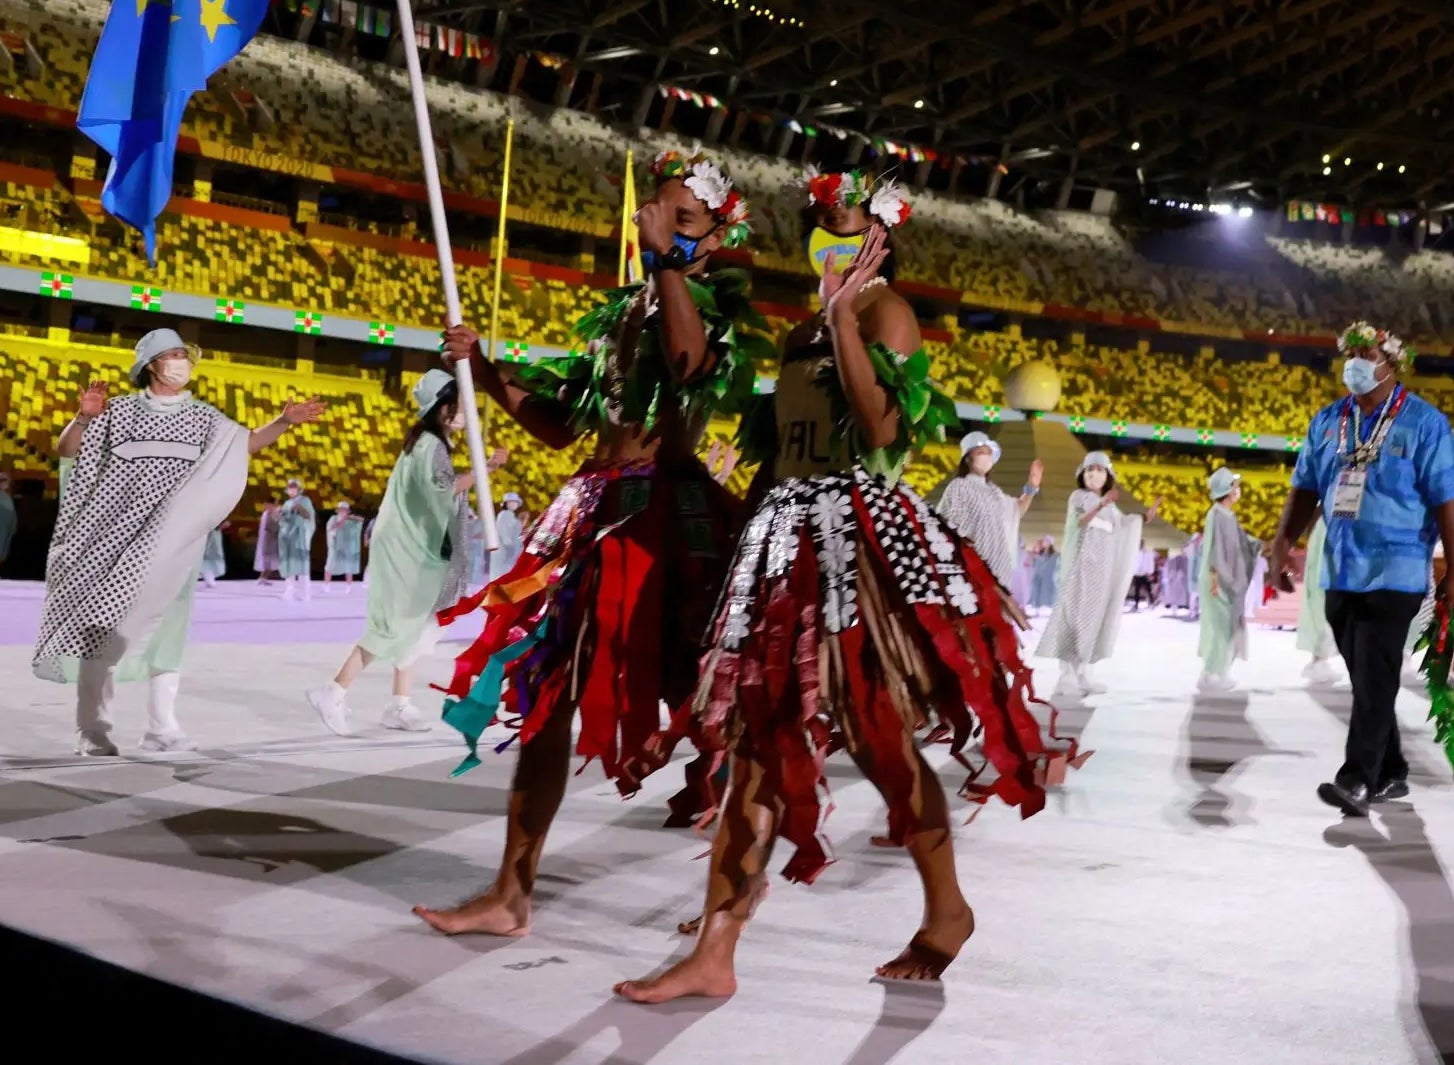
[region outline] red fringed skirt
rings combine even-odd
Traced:
[[[1036,700],[1002,591],[979,556],[909,489],[858,470],[780,482],[772,489],[746,526],[718,610],[692,716],[699,743],[762,762],[785,807],[780,833],[797,847],[783,875],[810,883],[832,859],[820,827],[829,807],[823,763],[836,730],[849,750],[871,759],[889,800],[889,834],[900,843],[918,828],[912,735],[927,724],[946,727],[956,757],[976,735],[995,779],[981,783],[981,765],[961,793],[982,803],[995,794],[1028,817],[1044,807],[1046,779],[1056,779],[1076,749],[1050,750],[1030,707]]]
[[[639,790],[639,781],[625,770],[661,725],[660,702],[675,712],[691,701],[714,591],[721,586],[742,505],[697,462],[670,472],[650,463],[619,465],[588,462],[572,477],[530,531],[516,566],[479,592],[439,615],[442,625],[479,608],[488,614],[482,635],[457,658],[448,693],[453,700],[469,700],[482,673],[509,649],[529,648],[502,667],[509,682],[503,707],[521,717],[519,740],[528,744],[552,713],[580,711],[579,755],[599,761],[624,795]],[[696,796],[696,813],[708,801]]]

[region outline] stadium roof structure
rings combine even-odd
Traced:
[[[617,108],[620,119],[645,111],[644,95],[665,84],[721,102],[727,112],[834,133],[850,154],[855,140],[915,149],[911,159],[999,167],[1040,182],[1064,180],[1152,196],[1235,195],[1433,209],[1454,194],[1454,3],[1436,0],[694,0],[419,0],[417,16],[489,34],[506,56],[543,52],[577,72],[599,73],[597,107]],[[772,136],[766,142],[781,152],[801,153],[801,139]],[[742,133],[710,118],[703,123],[708,139]]]

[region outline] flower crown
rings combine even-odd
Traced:
[[[869,214],[891,229],[907,221],[911,213],[911,205],[898,184],[890,179],[876,181],[861,170],[824,174],[809,165],[795,185],[807,193],[808,205],[833,204],[844,207],[854,207],[866,204]]]
[[[1366,321],[1357,321],[1344,330],[1337,340],[1339,354],[1372,350],[1382,352],[1399,370],[1411,363],[1416,356],[1415,349],[1405,345],[1401,338],[1387,330],[1376,328]]]
[[[689,154],[669,149],[657,156],[650,169],[658,184],[668,180],[680,178],[688,190],[712,212],[715,218],[725,226],[724,248],[732,249],[745,243],[750,235],[750,207],[746,198],[734,189],[732,179],[700,149]]]

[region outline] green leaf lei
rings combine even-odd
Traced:
[[[624,375],[614,365],[614,342],[644,282],[607,291],[604,303],[580,318],[572,333],[582,352],[540,360],[515,370],[515,382],[530,393],[564,402],[570,410],[573,427],[582,432],[597,431],[612,423],[640,425],[650,432],[664,413],[674,409],[682,417],[739,413],[752,396],[756,361],[769,362],[776,352],[766,332],[767,322],[749,305],[747,275],[739,270],[722,270],[699,279],[685,279],[693,301],[702,319],[709,347],[717,355],[708,371],[687,382],[676,382],[664,360],[654,316],[643,323],[637,349]]]
[[[1451,764],[1454,765],[1454,694],[1451,690],[1449,680],[1451,659],[1454,655],[1454,640],[1450,639],[1448,631],[1449,616],[1447,605],[1441,602],[1435,610],[1435,615],[1416,644],[1416,650],[1426,651],[1420,671],[1424,677],[1431,704],[1428,719],[1434,723],[1436,742],[1440,744]]]
[[[869,473],[897,481],[913,453],[930,443],[944,441],[948,430],[959,425],[959,418],[953,402],[930,376],[930,359],[922,347],[905,358],[878,341],[866,347],[878,379],[893,398],[899,413],[896,440],[882,448],[868,448],[852,418],[850,408],[835,365],[829,362],[816,381],[828,393],[839,432],[835,435],[834,452],[841,455],[846,444],[849,456]],[[743,413],[736,444],[746,462],[764,462],[776,455],[778,443],[772,395],[753,396]]]

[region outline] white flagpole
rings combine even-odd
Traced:
[[[435,150],[411,5],[411,0],[397,0],[400,33],[411,87],[425,180],[446,305],[446,322],[451,326],[462,324],[463,320]],[[460,407],[465,417],[465,430],[475,482],[476,500],[482,526],[485,551],[500,548],[475,391],[467,359],[454,364]],[[496,352],[490,350],[485,356],[493,361]]]

